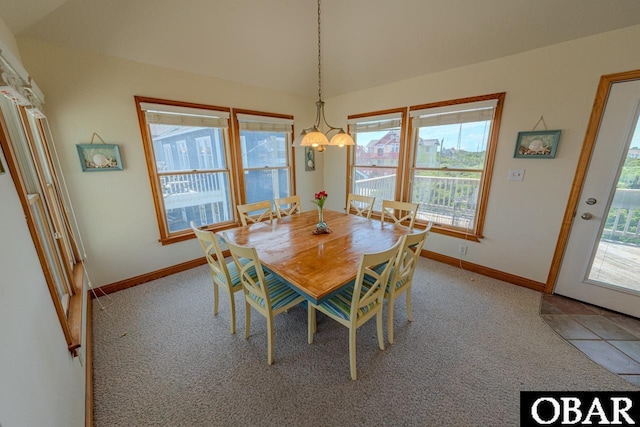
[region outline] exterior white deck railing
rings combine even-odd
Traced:
[[[414,176],[412,184],[412,202],[420,204],[418,215],[419,219],[432,221],[436,223],[452,225],[465,228],[472,228],[474,219],[479,187],[479,179],[471,178],[445,177]],[[374,209],[379,211],[383,199],[394,200],[396,180],[396,174],[386,176],[356,180],[354,188],[354,192],[361,195],[377,197]]]

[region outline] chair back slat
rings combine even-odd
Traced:
[[[246,295],[257,301],[264,300],[266,308],[271,309],[269,294],[266,288],[266,283],[262,265],[258,257],[256,249],[252,247],[245,247],[236,245],[230,242],[225,235],[225,240],[230,252],[239,272],[242,284]]]
[[[418,210],[420,204],[416,203],[403,202],[387,200],[383,200],[382,205],[381,220],[384,224],[385,216],[389,217],[395,224],[401,224],[408,221],[409,223],[409,228],[413,228]]]
[[[384,251],[374,253],[364,254],[361,259],[360,266],[355,282],[352,300],[351,311],[351,321],[355,322],[357,318],[362,312],[364,308],[371,305],[371,309],[378,305],[383,303],[384,293],[392,266],[402,243],[402,239],[399,239],[392,247]],[[375,267],[384,265],[384,269],[380,273],[375,270]],[[362,293],[362,288],[366,281],[367,292]],[[352,315],[357,312],[356,316]]]
[[[283,216],[287,216],[301,213],[301,203],[299,194],[283,198],[278,198],[274,199],[274,203],[276,210],[276,214],[278,218],[282,218]]]
[[[242,225],[245,226],[250,223],[254,223],[261,222],[266,220],[273,221],[273,215],[271,206],[271,202],[269,200],[265,200],[260,202],[248,204],[241,205],[237,205],[237,209],[239,214]],[[251,213],[258,211],[258,214],[251,215]]]
[[[414,234],[406,235],[402,237],[403,242],[393,266],[393,270],[388,282],[390,285],[389,292],[395,290],[395,285],[400,282],[407,284],[412,279],[417,264],[417,260],[425,243],[426,238],[429,233],[431,226],[431,222],[426,229]]]
[[[349,193],[347,200],[346,211],[348,213],[350,213],[370,219],[374,204],[375,200],[375,197],[364,196],[352,193]]]
[[[207,262],[213,273],[213,280],[220,285],[228,287],[231,286],[231,280],[225,261],[224,255],[215,235],[212,231],[198,229],[193,221],[191,221],[190,225],[202,248]],[[223,283],[220,279],[220,276],[224,277],[227,283]]]

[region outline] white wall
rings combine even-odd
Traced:
[[[640,68],[638,45],[640,38],[640,25],[474,65],[411,79],[327,100],[327,108],[335,117],[505,91],[506,96],[484,232],[485,238],[479,243],[470,242],[465,260],[539,282],[546,282],[594,99],[600,76]],[[517,132],[531,130],[541,115],[550,129],[562,129],[556,159],[513,159]],[[328,200],[328,208],[337,209],[344,198],[346,173],[344,166],[346,156],[341,151],[329,151],[325,163],[325,187],[330,193],[343,195]],[[461,240],[432,233],[424,248],[455,257]],[[523,182],[507,181],[508,169],[526,169]]]
[[[159,234],[134,101],[134,95],[294,115],[302,123],[311,123],[315,113],[314,101],[234,83],[119,59],[91,54],[33,40],[18,40],[24,62],[47,97],[45,106],[75,208],[89,261],[90,274],[94,286],[101,286],[202,257],[200,246],[193,240],[163,246],[158,242]],[[75,144],[88,143],[93,132],[97,132],[105,142],[119,144],[124,167],[122,172],[82,173]],[[322,165],[314,172],[304,172],[303,149],[296,149],[297,192],[309,200],[322,184]]]
[[[416,78],[327,100],[328,121],[343,124],[347,115],[503,91],[507,92],[483,239],[480,243],[469,242],[468,261],[536,281],[546,281],[597,85],[600,75],[640,68],[637,42],[640,38],[640,25],[474,65]],[[192,240],[162,247],[157,241],[158,233],[132,95],[139,95],[275,112],[295,115],[300,128],[308,125],[314,117],[313,101],[257,88],[113,58],[86,53],[32,40],[18,40],[24,63],[48,97],[46,107],[86,243],[94,285],[103,285],[190,260],[199,256],[199,248]],[[300,149],[297,153],[298,192],[306,201],[322,187],[329,192],[328,208],[343,209],[346,173],[345,150],[330,149],[318,156],[317,172],[305,172]],[[121,144],[125,171],[90,174],[81,172],[74,145],[88,142],[93,132],[98,132],[106,142]],[[517,131],[530,130],[542,114],[549,129],[563,129],[556,159],[513,159]],[[426,248],[455,258],[460,240],[432,233]],[[524,182],[507,182],[507,171],[513,168],[526,169]]]
[[[85,369],[79,358],[72,358],[68,350],[25,220],[24,213],[4,157],[0,152],[0,160],[7,172],[0,175],[0,384],[0,425],[7,427],[14,426],[52,426],[67,427],[84,425]],[[0,18],[0,36],[4,45],[16,45],[4,22]]]

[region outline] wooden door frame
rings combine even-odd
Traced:
[[[631,71],[601,76],[590,118],[571,189],[549,273],[544,290],[545,293],[552,293],[555,287],[568,241],[571,229],[576,214],[579,199],[584,183],[605,107],[607,102],[612,85],[616,83],[640,79],[640,69]]]

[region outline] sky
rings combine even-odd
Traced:
[[[468,123],[462,125],[461,140],[461,144],[460,148],[466,151],[484,151],[485,148],[483,136],[489,130],[485,128],[483,121],[479,123]],[[437,139],[442,142],[444,138],[444,148],[457,148],[457,144],[459,132],[459,124],[425,128],[421,128],[420,135],[423,139]],[[360,133],[358,136],[358,145],[367,145],[371,140],[382,138],[388,131],[378,131],[380,132]],[[631,148],[640,148],[640,120],[639,118],[630,145]]]
[[[437,139],[444,144],[444,148],[457,148],[459,136],[461,141],[460,149],[471,152],[486,151],[486,134],[488,131],[488,126],[485,127],[484,121],[479,123],[464,123],[461,128],[458,124],[424,128],[420,128],[420,137],[424,139]],[[376,140],[381,138],[389,131],[377,131],[379,132],[358,133],[358,145],[365,146],[372,140]]]

